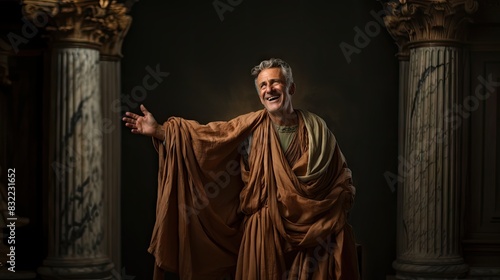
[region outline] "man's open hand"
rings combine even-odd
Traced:
[[[160,129],[163,130],[157,122],[151,113],[146,109],[144,105],[140,104],[140,108],[144,116],[141,116],[131,112],[126,112],[124,117],[122,119],[127,127],[130,128],[132,133],[137,134],[154,137],[158,138],[159,135],[163,141],[164,137],[158,130]]]

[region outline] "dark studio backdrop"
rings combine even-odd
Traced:
[[[143,103],[160,123],[172,116],[178,116],[204,123],[217,120],[228,120],[238,115],[262,109],[249,70],[263,59],[278,57],[288,62],[292,67],[297,89],[293,99],[295,108],[310,110],[323,118],[334,133],[352,171],[357,194],[350,218],[358,243],[362,245],[363,276],[364,280],[383,279],[394,271],[391,266],[396,250],[396,193],[383,176],[386,171],[397,173],[398,70],[396,45],[376,15],[381,13],[382,5],[376,1],[287,1],[283,0],[162,1],[142,0],[135,3],[131,11],[133,22],[124,41],[122,67],[122,109],[140,113],[139,104]],[[150,138],[131,134],[123,125],[122,138],[122,264],[128,274],[140,279],[152,279],[153,257],[147,253],[155,218],[158,158]],[[157,72],[156,86],[141,92],[136,90],[143,85],[143,78],[151,72]]]

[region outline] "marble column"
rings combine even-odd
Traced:
[[[400,115],[400,152],[398,172],[398,205],[397,258],[393,265],[397,279],[455,279],[465,277],[468,272],[468,266],[464,263],[460,246],[460,148],[460,129],[452,113],[454,106],[460,104],[462,95],[460,83],[462,60],[462,44],[466,32],[465,25],[469,15],[477,10],[477,3],[473,1],[402,1],[390,1],[385,3],[388,13],[384,20],[389,31],[401,48],[409,54],[409,61],[400,61]]]
[[[49,39],[51,62],[51,82],[49,161],[50,167],[47,212],[48,236],[48,254],[38,272],[43,279],[112,279],[113,264],[105,253],[105,233],[103,205],[103,130],[101,96],[100,48],[103,37],[103,24],[108,14],[109,1],[89,0],[72,1],[44,0],[24,0],[24,9],[26,16],[35,23],[38,18],[44,17],[48,19],[45,28]]]
[[[394,266],[400,275],[405,275],[454,278],[467,275],[468,268],[460,254],[459,209],[459,163],[457,158],[460,143],[457,129],[447,114],[459,100],[458,68],[459,50],[455,47],[436,46],[438,47],[422,47],[411,49],[409,73],[409,81],[405,111],[405,130],[403,171],[404,175],[404,187],[401,212],[404,226],[403,247]]]
[[[61,46],[52,49],[52,62],[53,92],[51,111],[52,126],[50,132],[52,145],[50,152],[52,159],[51,166],[53,171],[50,182],[49,200],[53,206],[49,208],[49,255],[38,272],[49,279],[63,276],[72,277],[79,275],[80,279],[107,279],[113,266],[105,255],[102,244],[104,239],[103,222],[103,144],[100,130],[102,126],[99,66],[99,49]]]
[[[122,57],[121,48],[124,38],[131,24],[132,19],[127,13],[129,9],[122,4],[111,3],[108,10],[110,15],[105,22],[106,30],[106,37],[101,48],[100,63],[102,101],[101,99],[103,118],[103,152],[104,164],[103,169],[104,177],[103,179],[105,188],[104,192],[105,248],[107,254],[113,262],[117,273],[121,273],[121,186],[120,182],[121,168],[121,125],[122,127],[120,106],[115,105],[120,102],[121,84],[121,66],[120,62]]]

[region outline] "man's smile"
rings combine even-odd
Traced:
[[[267,100],[268,101],[272,102],[273,101],[279,99],[280,96],[270,96],[272,97],[268,97]]]

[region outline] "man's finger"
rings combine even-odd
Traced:
[[[135,123],[136,121],[136,119],[125,117],[124,117],[121,119],[127,123]]]
[[[148,112],[149,114],[149,112],[143,104],[142,105],[141,103],[140,108],[144,115],[146,115]]]
[[[127,123],[124,125],[130,128],[137,128],[135,124],[129,123]]]
[[[130,117],[134,119],[136,119],[140,117],[140,116],[134,113],[130,112],[126,112],[125,115]]]

